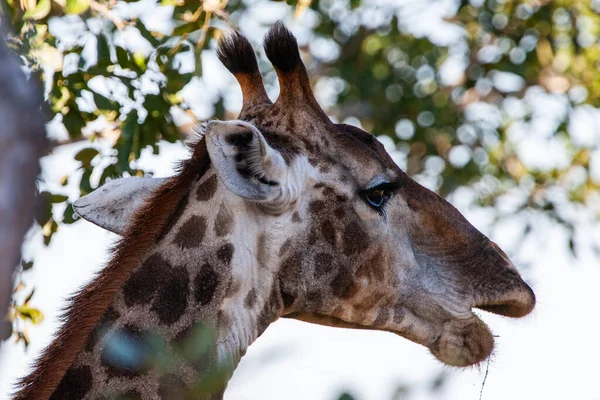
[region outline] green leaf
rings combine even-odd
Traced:
[[[195,61],[195,75],[200,76],[202,76],[202,62],[201,51],[194,51]]]
[[[109,178],[114,179],[119,177],[119,174],[116,167],[116,164],[112,164],[108,166],[107,166],[104,170],[100,177],[99,184],[102,185],[106,182],[107,178]]]
[[[50,201],[50,194],[47,192],[43,192],[38,195],[38,205],[36,209],[35,216],[36,220],[40,226],[44,226],[50,219],[52,215],[52,205]]]
[[[77,215],[74,211],[72,204],[69,204],[66,208],[63,214],[63,216],[62,223],[67,224],[71,224],[79,219]]]
[[[86,122],[83,118],[80,112],[77,108],[71,107],[69,111],[66,115],[63,115],[63,123],[68,133],[71,138],[77,138],[81,136],[82,129],[86,126]]]
[[[22,259],[21,266],[24,272],[25,271],[29,270],[33,267],[34,263],[33,261],[29,261],[27,262],[23,260]]]
[[[124,68],[129,68],[131,65],[131,61],[129,52],[123,48],[119,46],[116,46],[116,52],[117,60],[120,66]]]
[[[23,20],[28,20],[32,19],[35,20],[39,20],[47,16],[51,9],[51,0],[39,0],[39,1],[34,8],[26,11],[23,15]]]
[[[146,59],[143,54],[144,53],[139,52],[135,52],[133,55],[133,59],[135,63],[135,66],[137,66],[139,70],[139,71],[143,73],[147,68],[147,64]]]
[[[58,230],[58,225],[56,221],[51,219],[42,227],[43,238],[45,247],[46,246],[48,246],[53,236]]]
[[[88,167],[88,168],[85,169],[80,182],[80,193],[82,196],[87,194],[91,192],[92,190],[90,179],[92,173],[92,169]]]
[[[159,122],[160,128],[160,132],[162,135],[162,139],[166,140],[172,143],[179,139],[179,131],[170,118],[162,118]]]
[[[129,158],[132,151],[134,138],[139,133],[138,115],[136,110],[133,110],[127,117],[121,129],[121,135],[118,142],[119,147],[118,150],[118,165],[122,171],[129,171]]]
[[[97,65],[99,67],[105,67],[111,64],[110,55],[110,49],[107,38],[104,34],[99,34],[97,37],[97,58],[98,56]]]
[[[184,86],[188,84],[195,75],[194,73],[182,74],[176,73],[171,75],[167,76],[166,88],[168,92],[174,94],[178,92],[184,88]]]
[[[98,109],[105,110],[109,110],[118,111],[120,107],[120,106],[117,102],[113,101],[102,95],[95,92],[93,92],[93,95],[94,101]]]
[[[76,160],[82,162],[83,166],[88,168],[91,166],[91,162],[95,156],[96,157],[99,153],[98,149],[93,148],[85,148],[81,150],[74,156],[75,161]]]
[[[155,48],[156,48],[160,45],[160,41],[153,36],[152,34],[145,26],[140,20],[136,21],[136,26],[142,36],[143,37]]]
[[[146,146],[150,146],[155,145],[158,139],[159,129],[157,125],[157,121],[150,116],[148,116],[141,127],[140,138],[140,148],[145,148]]]
[[[49,198],[50,202],[54,204],[55,203],[61,203],[67,200],[68,200],[68,196],[57,194],[51,194]]]
[[[198,22],[190,22],[192,23],[188,23],[177,26],[173,31],[173,35],[176,36],[180,36],[184,34],[187,34],[199,29],[200,28],[198,24]]]
[[[78,15],[86,11],[89,7],[89,0],[66,0],[65,12],[68,14],[74,14]]]
[[[25,304],[15,307],[18,316],[24,320],[30,320],[34,324],[38,324],[43,320],[44,316],[42,312],[38,309],[29,306]]]
[[[160,115],[163,115],[169,111],[171,106],[164,98],[161,93],[157,95],[153,94],[148,94],[145,98],[143,105],[144,107],[152,116],[157,117]]]

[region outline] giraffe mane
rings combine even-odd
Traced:
[[[77,355],[84,346],[89,334],[96,326],[119,288],[155,242],[173,222],[179,208],[185,204],[189,189],[193,182],[201,178],[209,168],[210,161],[205,141],[201,139],[196,146],[190,158],[181,162],[175,175],[160,186],[134,215],[131,223],[111,251],[111,258],[106,267],[97,273],[96,277],[71,297],[60,318],[62,324],[52,342],[35,362],[31,373],[19,381],[15,386],[19,392],[15,394],[14,400],[49,399]]]

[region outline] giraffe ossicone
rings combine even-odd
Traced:
[[[106,268],[73,297],[55,341],[42,353],[31,374],[22,379],[16,399],[91,399],[124,396],[147,399],[184,397],[212,370],[225,368],[229,376],[250,344],[278,317],[287,317],[332,326],[390,331],[427,347],[442,363],[460,367],[479,363],[491,354],[495,342],[489,329],[471,310],[477,308],[512,317],[521,317],[534,310],[535,296],[503,251],[471,225],[452,205],[406,176],[372,135],[355,127],[331,122],[315,100],[294,36],[278,22],[266,36],[264,48],[280,80],[280,95],[274,103],[267,97],[251,44],[239,32],[227,36],[219,45],[218,56],[240,84],[244,103],[237,121],[210,121],[173,177],[161,180],[128,178],[112,182],[75,203],[75,209],[83,218],[122,235]],[[199,324],[214,329],[213,345],[196,361],[174,355],[167,369],[152,364],[150,336],[158,335],[168,349],[179,349]],[[222,398],[226,380],[209,398]]]

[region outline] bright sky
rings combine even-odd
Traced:
[[[436,399],[478,400],[486,367],[461,370],[443,367],[425,348],[389,333],[336,329],[288,320],[280,320],[272,325],[250,348],[233,377],[226,394],[226,400],[285,399],[335,400],[346,389],[359,400],[390,400],[397,387],[406,383],[416,390],[410,398],[415,400]],[[539,304],[532,315],[520,320],[512,320],[480,312],[498,337],[496,353],[490,364],[482,399],[487,400],[526,399],[559,399],[600,400],[597,382],[600,356],[600,320],[597,309],[600,302],[600,262],[587,253],[579,260],[573,260],[567,252],[564,232],[559,227],[547,225],[545,247],[528,252],[527,258],[534,261],[522,274],[535,290]],[[67,296],[87,281],[107,260],[108,248],[115,236],[85,221],[80,221],[71,226],[63,226],[48,249],[35,240],[26,247],[26,257],[35,255],[36,266],[25,278],[37,287],[33,303],[45,313],[44,323],[30,329],[32,344],[26,353],[20,345],[4,346],[0,361],[0,399],[6,399],[14,380],[26,372],[28,363],[48,344],[57,326],[57,316]],[[212,112],[204,106],[221,91],[234,93],[229,109],[239,107],[239,89],[230,86],[233,78],[215,70],[222,70],[214,56],[209,53],[203,59],[204,77],[193,82],[182,94],[199,117]],[[60,149],[44,161],[44,175],[47,186],[58,185],[58,179],[78,168],[71,155],[80,147],[76,145]],[[420,22],[413,27],[417,34],[428,35],[438,41],[455,41],[460,32],[427,28],[440,23],[452,1],[443,1],[444,7],[434,7],[432,14],[415,14]],[[159,158],[144,154],[142,165],[160,176],[170,176],[173,161],[186,156],[181,145],[164,144]],[[258,2],[250,18],[240,21],[241,29],[259,39],[265,32],[254,21],[283,18],[288,14],[282,3],[266,12]],[[148,0],[132,3],[148,26],[163,26],[168,21],[150,9]],[[461,209],[473,224],[489,235],[489,216],[471,210]],[[502,245],[519,235],[515,227],[496,230],[492,238]],[[450,378],[440,392],[431,392],[429,386],[432,379],[443,372]],[[539,148],[532,144],[523,147],[523,158],[528,159],[527,149],[540,154]],[[307,40],[299,23],[295,30],[300,42]],[[59,30],[76,29],[71,20],[63,26],[54,26]],[[418,0],[404,0],[414,9],[419,9]],[[451,76],[461,66],[449,65],[447,73]],[[592,118],[584,127],[594,126],[598,113]],[[541,115],[537,120],[543,122],[551,121],[548,115]],[[545,159],[556,159],[550,148]],[[523,132],[515,131],[515,141],[519,141]],[[539,97],[525,100],[539,104]],[[552,114],[552,107],[539,107]],[[527,132],[544,130],[533,126]],[[276,94],[276,85],[267,89]],[[587,136],[600,138],[599,132]],[[70,188],[74,200],[77,192]],[[480,115],[488,115],[483,109]]]
[[[335,400],[343,390],[351,391],[358,400],[388,400],[399,385],[406,384],[416,389],[412,399],[478,399],[486,367],[461,370],[443,367],[425,348],[389,333],[328,328],[291,320],[280,320],[272,325],[250,348],[233,377],[226,394],[226,400],[284,399]],[[533,256],[536,261],[522,274],[533,286],[539,302],[532,315],[518,321],[480,312],[499,338],[495,356],[491,362],[483,394],[484,400],[525,399],[600,399],[597,389],[597,361],[600,357],[600,320],[597,313],[600,296],[597,285],[600,280],[600,266],[597,259],[589,258],[575,261],[566,253],[565,238],[560,228],[550,228],[546,250]],[[65,297],[90,279],[91,273],[101,267],[106,260],[108,246],[116,237],[85,221],[80,221],[71,226],[62,228],[49,248],[43,248],[40,243],[32,243],[25,251],[36,253],[36,266],[26,279],[37,286],[33,304],[42,309],[46,317],[41,325],[30,329],[32,343],[26,354],[20,346],[5,346],[0,363],[0,399],[5,399],[13,381],[26,371],[26,366],[50,340],[57,327],[56,318]],[[144,166],[156,171],[157,176],[168,176],[174,161],[187,155],[180,144],[164,144],[159,158],[145,154],[142,160]],[[70,146],[44,161],[45,176],[49,184],[77,167],[70,153],[76,151],[77,146]],[[429,387],[431,380],[443,371],[451,378],[441,392],[430,392]],[[478,227],[481,219],[467,213],[467,217]]]

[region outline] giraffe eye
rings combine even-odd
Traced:
[[[364,191],[364,197],[367,203],[376,210],[380,211],[392,195],[392,189],[388,183],[382,184],[370,189]]]

